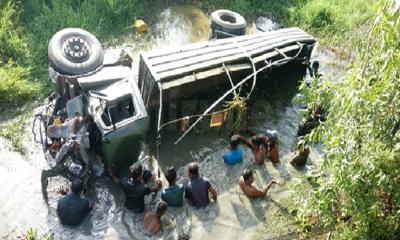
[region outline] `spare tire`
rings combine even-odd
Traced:
[[[235,12],[228,10],[220,9],[222,10],[217,10],[212,13],[210,19],[211,17],[211,22],[212,38],[223,38],[230,37],[230,35],[240,36],[245,34],[246,26],[246,22],[243,16]],[[224,32],[228,34],[220,33]]]
[[[66,28],[56,33],[51,39],[48,46],[48,60],[53,69],[59,73],[65,75],[79,75],[91,72],[102,66],[104,57],[104,53],[100,42],[94,35],[82,29],[76,28]]]

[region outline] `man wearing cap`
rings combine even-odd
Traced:
[[[254,178],[252,169],[246,168],[243,173],[242,177],[239,180],[239,185],[241,189],[247,197],[252,199],[255,198],[264,197],[267,193],[271,186],[277,182],[273,180],[271,180],[263,190],[258,189],[257,187],[253,186]]]
[[[161,181],[157,180],[156,182],[156,186],[152,188],[148,187],[143,181],[143,172],[141,163],[137,162],[132,165],[130,169],[131,173],[131,177],[125,177],[118,179],[110,170],[110,173],[115,182],[119,184],[123,190],[125,194],[126,199],[125,204],[128,209],[136,213],[140,213],[144,211],[144,197],[152,192],[158,191],[162,186]]]

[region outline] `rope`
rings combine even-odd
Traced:
[[[209,113],[212,109],[220,103],[223,99],[234,91],[253,76],[264,70],[273,66],[279,66],[287,63],[298,57],[298,56],[301,52],[303,48],[304,44],[298,43],[297,43],[300,47],[298,53],[294,56],[288,59],[282,59],[272,63],[267,63],[267,65],[257,70],[251,74],[246,77],[229,90],[213,103],[209,108],[205,110],[201,116],[179,137],[175,142],[175,145],[181,141],[194,127],[197,123],[201,121],[203,117]]]

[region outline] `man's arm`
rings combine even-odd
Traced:
[[[272,185],[278,183],[274,180],[271,180],[267,186],[265,187],[263,192],[264,194],[265,195],[271,187]]]
[[[208,189],[209,192],[211,193],[213,201],[216,202],[217,200],[217,192],[215,188],[211,185]]]
[[[161,189],[162,185],[162,182],[159,180],[157,180],[155,181],[156,185],[154,187],[150,188],[150,192],[155,192]]]
[[[256,198],[260,197],[265,196],[266,192],[260,190],[253,186],[245,186],[243,189],[244,192],[247,197],[252,198]]]
[[[252,142],[246,138],[240,135],[239,136],[239,141],[251,149],[253,148]]]

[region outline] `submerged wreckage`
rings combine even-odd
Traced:
[[[254,87],[258,73],[268,68],[281,65],[293,61],[309,58],[316,42],[315,38],[298,28],[279,29],[275,31],[244,35],[243,21],[230,11],[222,10],[216,14],[212,14],[212,34],[230,38],[212,40],[208,42],[190,44],[177,48],[151,51],[141,53],[139,66],[132,67],[132,59],[124,53],[117,60],[104,54],[100,42],[90,33],[81,29],[73,28],[64,29],[56,33],[49,42],[48,51],[50,77],[54,87],[54,94],[50,97],[44,111],[37,114],[34,122],[40,129],[39,135],[48,161],[65,169],[69,178],[83,177],[89,170],[100,175],[105,168],[117,170],[136,161],[140,151],[140,144],[150,125],[149,112],[154,110],[159,111],[157,128],[158,132],[162,125],[161,113],[163,103],[211,88],[216,85],[230,81],[232,88],[203,113],[208,114],[223,99],[247,81]],[[247,76],[241,80],[237,76]],[[96,160],[101,156],[101,161]]]

